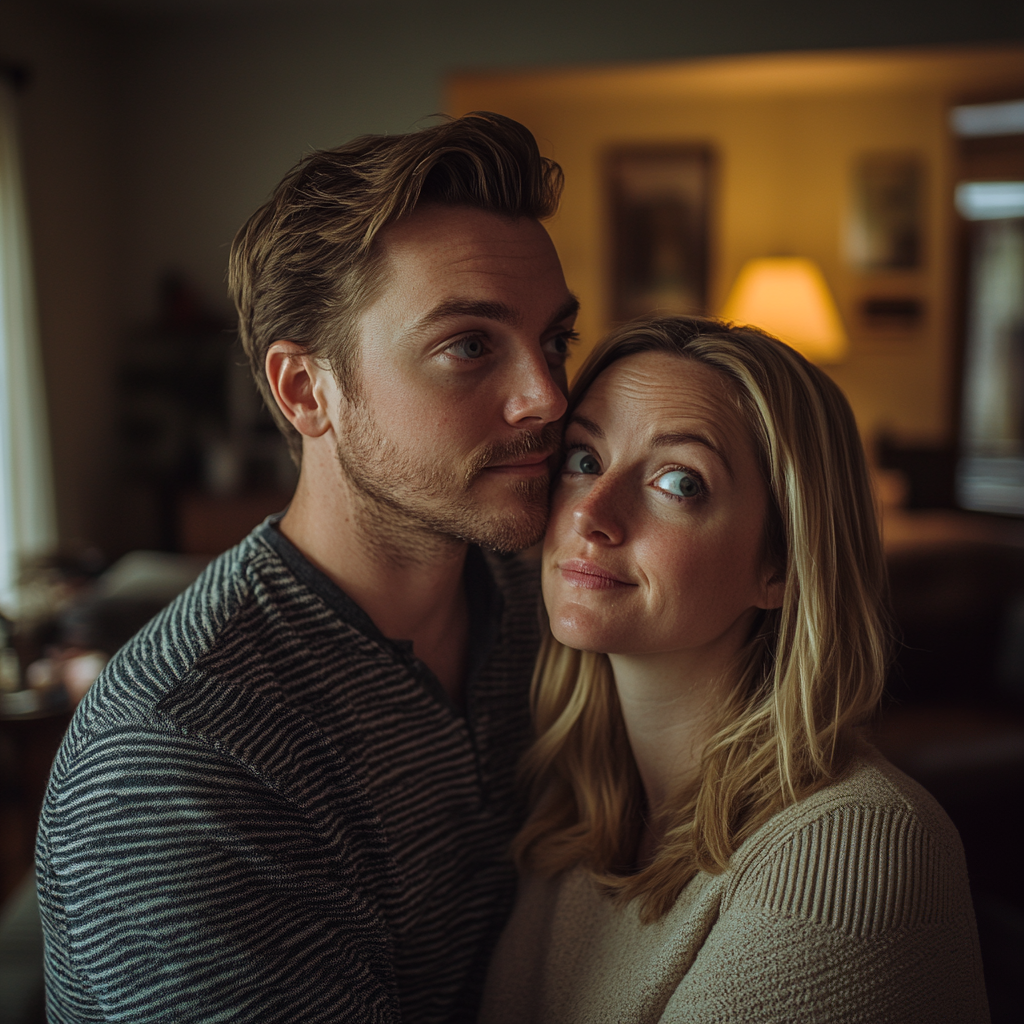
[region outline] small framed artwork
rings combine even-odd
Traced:
[[[924,170],[923,161],[918,155],[902,153],[876,153],[863,156],[854,167],[851,212],[848,236],[848,258],[852,266],[863,271],[907,270],[921,267],[923,224],[923,192]]]
[[[912,331],[921,327],[925,318],[925,305],[920,298],[908,296],[876,296],[864,298],[860,303],[861,322],[866,328],[887,331]]]
[[[612,321],[620,322],[653,312],[700,314],[706,312],[709,253],[709,214],[713,166],[713,152],[706,146],[681,145],[653,147],[620,147],[609,152],[606,165],[611,224]]]

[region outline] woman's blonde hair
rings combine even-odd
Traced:
[[[581,864],[619,901],[639,899],[642,919],[652,922],[667,912],[696,872],[722,873],[739,845],[777,812],[837,778],[848,760],[852,730],[874,710],[881,696],[888,652],[884,560],[864,454],[852,412],[840,389],[821,371],[784,344],[758,330],[696,317],[651,317],[619,327],[592,352],[575,381],[570,396],[570,415],[599,375],[614,362],[644,351],[666,352],[707,365],[723,374],[752,439],[770,495],[764,548],[767,565],[785,576],[783,604],[764,613],[739,656],[737,681],[704,750],[698,783],[659,812],[659,831],[664,837],[650,865],[632,873],[644,803],[641,781],[631,753],[607,655],[570,649],[548,635],[542,647],[531,693],[537,738],[523,764],[534,794],[534,810],[515,843],[519,865],[549,876]]]

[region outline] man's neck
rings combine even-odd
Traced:
[[[461,704],[468,638],[468,611],[463,581],[467,545],[398,519],[396,514],[358,493],[338,470],[337,465],[311,466],[317,455],[307,451],[295,496],[280,523],[281,532],[317,567],[344,590],[368,615],[386,637],[411,641],[415,655],[433,671],[455,704]]]

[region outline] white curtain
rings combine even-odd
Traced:
[[[10,85],[0,80],[0,610],[17,613],[18,598],[17,581],[23,559],[51,550],[57,541],[50,452],[36,316],[27,220],[22,187],[15,100]]]

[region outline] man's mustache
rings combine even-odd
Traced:
[[[538,432],[525,432],[517,434],[508,440],[492,443],[485,446],[474,456],[469,475],[470,479],[474,478],[484,469],[490,466],[504,465],[532,454],[555,453],[560,449],[562,437],[562,427],[560,423],[549,423]]]

